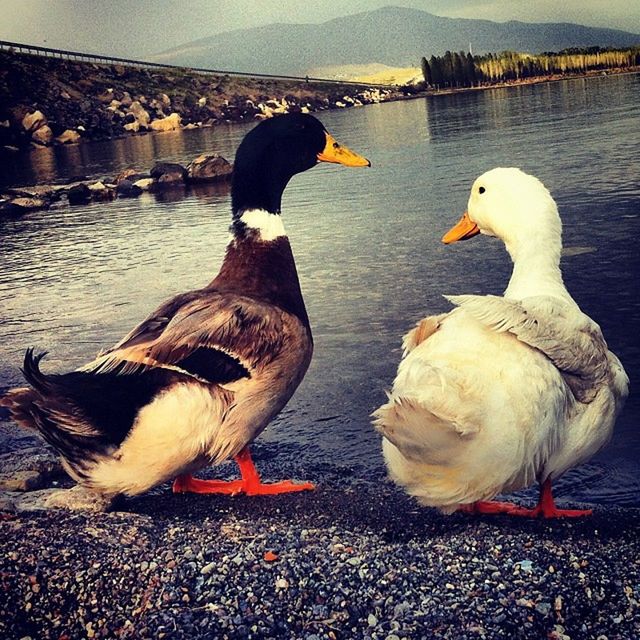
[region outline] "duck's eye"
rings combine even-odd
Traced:
[[[484,188],[486,187],[480,186],[479,189],[479,193],[482,194],[484,193],[486,189]]]
[[[335,142],[333,144],[333,148],[336,149],[338,149],[340,147],[339,143]]]

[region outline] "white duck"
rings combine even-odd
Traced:
[[[442,238],[446,244],[482,233],[502,238],[515,266],[504,297],[467,295],[447,297],[457,308],[446,314],[424,318],[404,339],[405,353],[387,403],[375,411],[375,426],[383,435],[383,452],[391,478],[422,503],[449,513],[457,510],[548,517],[588,515],[591,510],[564,510],[555,508],[550,484],[567,470],[588,460],[609,440],[617,416],[628,393],[628,378],[618,358],[608,350],[599,326],[581,311],[563,284],[560,268],[561,223],[554,199],[539,180],[515,168],[497,168],[483,174],[473,184],[467,210],[460,222]],[[502,502],[489,502],[494,496],[531,486],[537,480],[541,485],[540,501],[533,510]]]

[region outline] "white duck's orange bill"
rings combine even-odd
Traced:
[[[468,212],[465,212],[459,222],[444,235],[442,239],[442,243],[449,244],[458,241],[470,238],[480,233],[479,227],[469,217]]]

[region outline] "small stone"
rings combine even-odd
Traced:
[[[528,573],[532,572],[532,562],[529,560],[523,560],[518,562],[517,562],[515,566],[519,566],[521,570]]]
[[[367,620],[368,625],[371,627],[376,627],[378,623],[378,620],[376,616],[372,614],[369,614]]]
[[[535,605],[535,610],[539,613],[544,616],[546,616],[550,614],[552,608],[550,603],[544,602],[540,602]]]
[[[284,578],[280,578],[276,581],[275,585],[277,589],[281,589],[283,590],[288,589],[289,585],[289,582]]]
[[[200,573],[203,575],[207,575],[211,573],[215,569],[216,565],[216,563],[214,562],[210,562],[204,566],[200,569]]]

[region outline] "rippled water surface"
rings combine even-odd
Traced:
[[[556,197],[565,225],[564,274],[568,287],[582,308],[601,324],[612,350],[619,354],[632,380],[632,393],[610,445],[589,464],[564,476],[557,495],[597,502],[640,505],[640,439],[638,435],[639,403],[632,394],[640,367],[638,278],[640,223],[640,75],[625,75],[429,98],[319,114],[334,137],[373,160],[371,170],[359,170],[323,165],[294,178],[284,195],[283,214],[295,254],[316,342],[314,361],[296,396],[261,438],[293,444],[307,459],[357,466],[355,473],[378,476],[382,468],[378,436],[369,427],[369,415],[384,399],[400,358],[400,336],[421,317],[448,309],[442,293],[502,293],[511,271],[508,257],[497,240],[483,238],[445,248],[438,240],[465,208],[469,187],[477,175],[494,166],[517,166],[540,177]],[[0,386],[19,383],[18,364],[27,345],[50,351],[46,366],[54,370],[78,366],[120,337],[167,296],[208,283],[220,264],[227,238],[229,195],[215,188],[72,208],[62,204],[52,210],[0,220]],[[186,162],[203,151],[218,151],[230,158],[247,127],[229,126],[44,150],[13,158],[10,176],[15,183],[45,182],[71,175],[103,176],[132,165],[146,170],[158,159]]]

